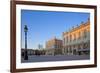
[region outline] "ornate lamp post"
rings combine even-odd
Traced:
[[[27,33],[28,29],[26,24],[24,27],[25,37],[25,47],[24,56],[24,60],[28,60],[28,56],[27,47]]]

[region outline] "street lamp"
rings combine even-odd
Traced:
[[[28,60],[28,56],[27,47],[27,33],[28,29],[26,24],[24,27],[25,37],[25,47],[24,56],[24,60]]]

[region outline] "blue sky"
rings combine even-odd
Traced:
[[[21,39],[22,43],[21,41],[22,44],[21,45],[23,49],[25,45],[24,44],[25,41],[24,36],[25,38],[24,33],[24,25],[27,25],[28,27],[28,31],[27,35],[28,34],[27,38],[28,48],[31,49],[37,49],[39,44],[43,45],[44,48],[45,46],[46,41],[54,37],[56,37],[60,39],[62,39],[62,32],[68,31],[68,30],[72,28],[73,25],[74,27],[78,25],[80,25],[81,22],[86,22],[90,16],[90,14],[89,13],[75,12],[63,12],[49,11],[29,10],[21,10]]]

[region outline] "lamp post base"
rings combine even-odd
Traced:
[[[24,59],[24,60],[28,60],[28,57],[27,50],[25,50]]]

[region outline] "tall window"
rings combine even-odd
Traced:
[[[67,38],[66,42],[68,42],[68,35]]]
[[[69,42],[70,38],[71,37],[67,36],[67,42]]]
[[[64,37],[64,42],[63,42],[65,46],[66,44],[66,39]]]
[[[70,49],[69,50],[71,54],[72,52],[72,47],[70,45]]]
[[[81,49],[81,45],[79,43],[78,48],[79,49]]]
[[[87,36],[87,32],[88,31],[84,30],[84,36],[82,37],[86,38]]]
[[[74,34],[74,40],[76,40],[76,34]]]
[[[81,33],[79,31],[79,35],[78,39],[82,38],[81,37]]]
[[[70,35],[70,43],[72,39],[72,35]]]

